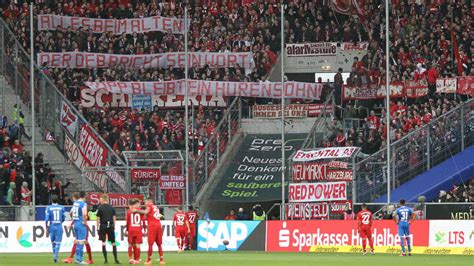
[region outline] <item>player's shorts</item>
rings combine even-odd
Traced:
[[[196,230],[195,226],[191,226],[190,229],[190,234],[189,232],[188,236],[193,237],[197,236],[196,235]]]
[[[129,233],[128,239],[128,243],[131,244],[141,244],[143,243],[143,239],[142,234],[134,234],[130,235]]]
[[[61,225],[56,226],[52,225],[54,226],[50,226],[49,232],[51,241],[53,243],[60,243],[62,242],[63,230]]]
[[[371,238],[372,236],[371,228],[369,227],[361,227],[359,230],[359,237],[362,238]]]
[[[107,241],[107,240],[114,244],[115,241],[115,234],[113,226],[108,228],[101,226],[98,232],[99,240],[103,242]]]
[[[398,226],[398,235],[401,237],[406,236],[410,236],[409,224],[404,223],[400,223]]]
[[[148,229],[148,243],[149,245],[153,245],[153,243],[157,243],[155,244],[160,245],[162,244],[162,227],[160,226],[149,226]]]
[[[87,240],[87,228],[84,224],[80,223],[76,223],[75,225],[74,223],[74,231],[76,239],[76,240],[80,241],[84,241]]]
[[[176,228],[175,231],[175,237],[178,238],[185,238],[187,236],[187,232],[186,228]]]

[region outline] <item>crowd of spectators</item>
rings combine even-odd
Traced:
[[[25,131],[23,124],[24,116],[20,109],[15,104],[12,117],[12,121],[9,121],[7,116],[0,116],[0,204],[29,206],[32,201],[32,158],[29,152],[23,146],[22,141],[29,138]],[[44,155],[40,153],[35,157],[36,167],[36,198],[37,204],[49,204],[49,199],[52,194],[57,194],[61,202],[66,203],[68,202],[64,189],[70,184],[62,185],[60,178],[56,177],[53,171],[49,165],[44,163]]]
[[[442,1],[392,1],[391,5],[390,26],[391,31],[390,42],[390,72],[391,82],[425,79],[430,87],[430,92],[433,93],[436,86],[436,77],[449,77],[467,75],[473,75],[474,71],[472,63],[472,37],[470,33],[472,29],[472,18],[470,1]],[[368,28],[372,37],[369,47],[369,53],[363,58],[357,60],[352,67],[350,76],[347,82],[349,86],[361,86],[362,84],[379,86],[385,79],[385,13],[383,1],[373,0],[366,2],[362,8],[368,18]],[[459,61],[455,58],[456,48],[459,52]]]
[[[474,202],[474,178],[472,178],[468,184],[453,185],[452,187],[449,191],[441,190],[439,193],[438,202]]]

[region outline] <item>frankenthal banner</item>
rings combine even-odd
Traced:
[[[51,253],[52,248],[50,238],[43,221],[33,222],[22,222],[16,221],[14,222],[0,222],[0,253]],[[165,251],[177,251],[178,249],[174,232],[173,221],[161,221],[163,232],[163,241],[162,246]],[[128,240],[126,230],[126,221],[117,221],[115,226],[116,240],[116,244],[118,252],[126,252],[128,249]],[[73,228],[69,226],[71,222],[66,222],[62,224],[64,230],[60,251],[70,252],[74,243]],[[96,221],[89,221],[88,242],[93,252],[98,252],[102,250],[102,242],[98,240]],[[148,250],[147,237],[145,232],[142,247],[144,250]],[[107,249],[112,250],[110,243],[107,243]],[[153,246],[154,251],[158,250],[156,245]]]
[[[124,194],[110,193],[106,193],[109,198],[109,204],[113,206],[120,207],[128,207],[129,203],[127,202],[131,199],[139,199],[143,203],[144,199],[144,195],[140,194]],[[100,205],[100,196],[105,193],[95,192],[88,192],[87,197],[87,203],[90,205]]]
[[[68,105],[66,101],[63,101],[62,104],[60,122],[63,127],[66,128],[70,135],[74,138],[75,138],[78,125],[78,118],[73,112],[69,105]]]
[[[323,159],[342,158],[348,158],[356,154],[359,148],[355,147],[331,147],[329,148],[325,148],[317,150],[298,150],[294,156],[293,159],[294,162],[307,162],[319,160]]]
[[[323,183],[293,183],[289,185],[289,202],[317,202],[330,201],[347,200],[347,186],[346,182],[325,182]]]
[[[359,236],[357,225],[357,221],[328,220],[328,221],[267,221],[266,250],[268,252],[362,252],[361,248],[362,240]],[[373,220],[372,231],[375,249],[375,253],[400,253],[400,240],[396,223],[389,220]],[[429,246],[429,221],[421,220],[417,220],[412,223],[410,230],[413,245],[425,247]]]
[[[185,63],[186,57],[184,52],[177,52],[157,54],[128,55],[122,54],[109,54],[81,52],[61,52],[57,53],[38,53],[37,58],[37,63],[41,65],[45,64],[47,67],[54,68],[90,69],[93,68],[108,68],[118,66],[134,69],[163,68],[185,68]],[[188,67],[202,67],[207,66],[211,68],[217,68],[240,67],[250,70],[254,68],[253,54],[251,52],[233,53],[229,52],[223,53],[199,52],[192,52],[188,54]]]
[[[318,42],[320,43],[311,43],[289,44],[286,45],[285,56],[285,73],[336,73],[338,68],[342,68],[346,71],[350,70],[354,61],[354,57],[361,59],[367,54],[369,45],[367,42],[359,43],[356,44],[350,43]]]
[[[241,82],[219,81],[193,80],[188,80],[188,95],[193,96],[203,96],[226,97],[232,96],[249,97],[281,98],[282,94],[287,98],[309,99],[318,100],[321,98],[323,84],[317,83],[291,82],[286,82],[283,89],[281,82]],[[102,91],[119,94],[132,95],[152,95],[156,96],[169,95],[184,95],[186,88],[186,82],[183,78],[179,80],[151,82],[85,82],[86,86],[93,91]]]
[[[38,31],[52,31],[60,29],[78,31],[91,31],[94,33],[111,33],[115,35],[138,33],[156,32],[157,31],[178,34],[184,34],[186,30],[185,28],[184,19],[157,16],[141,18],[125,19],[105,19],[81,17],[62,16],[51,14],[46,14],[42,15],[38,15]]]
[[[229,160],[225,162],[222,169],[226,169],[218,175],[219,184],[211,196],[211,200],[233,202],[263,202],[268,201],[281,200],[282,183],[281,182],[282,162],[282,147],[281,136],[278,134],[250,134],[244,137],[242,144]],[[287,134],[286,141],[284,146],[286,159],[301,145],[305,138],[305,134]]]
[[[164,190],[173,189],[186,189],[185,176],[181,175],[162,175],[160,179],[160,189]]]
[[[79,148],[67,134],[65,136],[64,149],[69,160],[71,162],[79,169],[88,168],[94,166],[90,162],[85,156],[81,148]],[[107,186],[108,178],[100,171],[85,171],[83,174],[89,181],[95,185],[100,189],[107,192]]]
[[[258,221],[229,221],[209,220],[211,221],[198,220],[197,246],[197,250],[220,251],[229,250],[233,251],[240,250],[265,251],[265,229],[266,223]],[[229,242],[227,246],[223,244],[224,240]]]
[[[137,109],[140,107],[134,105],[135,95],[131,95],[119,93],[113,93],[103,89],[95,91],[85,87],[81,89],[81,103],[84,108],[92,108],[96,107],[105,108],[128,107]],[[180,95],[151,95],[151,101],[152,106],[157,106],[161,108],[179,108],[185,106],[184,96]],[[189,105],[209,107],[226,107],[226,102],[224,98],[220,96],[203,96],[198,95],[194,96],[189,96]],[[150,95],[139,95],[149,97]]]

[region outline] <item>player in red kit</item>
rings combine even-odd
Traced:
[[[130,199],[129,204],[129,209],[126,215],[126,229],[128,233],[128,237],[129,249],[128,247],[129,263],[132,264],[139,264],[140,258],[140,245],[143,241],[143,233],[142,231],[145,226],[145,222],[143,214],[137,212],[140,206],[140,199]]]
[[[184,212],[183,211],[181,207],[178,207],[178,211],[174,214],[173,223],[175,227],[175,237],[176,237],[179,250],[178,252],[181,253],[183,250],[184,246],[186,237],[190,232],[190,228],[188,219],[186,213]]]
[[[160,264],[165,264],[162,247],[162,233],[163,235],[161,223],[160,221],[161,215],[159,208],[154,205],[152,199],[148,198],[146,202],[146,208],[144,212],[147,216],[148,226],[148,256],[145,265],[151,265],[151,259],[153,252],[153,245],[156,243],[158,247]]]
[[[372,228],[371,230],[373,216],[371,211],[367,210],[367,206],[366,204],[362,204],[362,210],[358,213],[357,217],[358,225],[359,237],[362,239],[363,255],[366,255],[367,238],[369,242],[370,250],[371,254],[374,255],[374,251],[372,235]]]
[[[193,250],[193,243],[196,236],[196,231],[197,221],[199,217],[197,212],[194,210],[193,206],[189,206],[188,212],[186,213],[190,228],[190,232],[187,237],[188,238],[187,243],[187,248],[191,250],[192,248]]]

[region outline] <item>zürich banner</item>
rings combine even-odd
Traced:
[[[250,134],[245,137],[241,146],[235,153],[231,159],[226,161],[223,167],[225,169],[219,178],[220,182],[211,196],[211,200],[233,202],[260,202],[277,200],[281,200],[281,173],[282,169],[281,154],[281,139],[279,134]],[[287,159],[294,151],[300,147],[305,137],[305,134],[286,134],[287,138],[285,142],[285,155]]]
[[[107,68],[120,65],[125,68],[139,69],[144,68],[185,68],[185,52],[179,52],[152,54],[133,55],[117,54],[94,53],[82,52],[55,52],[51,53],[38,53],[36,62],[40,65],[46,64],[49,68],[71,68],[75,69],[82,68]],[[240,66],[246,69],[253,69],[255,65],[253,60],[253,56],[252,52],[232,53],[192,52],[188,54],[188,67],[203,67],[207,65],[211,68],[223,68]]]
[[[240,82],[218,81],[194,80],[188,80],[188,95],[193,96],[199,95],[203,96],[226,97],[230,96],[251,97],[280,98],[283,93],[286,98],[314,99],[319,100],[322,92],[322,84],[297,82],[284,82],[285,86],[283,90],[280,82]],[[151,82],[86,82],[85,85],[93,91],[104,90],[111,93],[131,95],[185,95],[186,82],[183,78],[179,80]]]
[[[85,30],[90,30],[94,33],[108,33],[110,32],[116,35],[138,33],[143,33],[159,31],[164,32],[169,32],[175,34],[184,34],[185,32],[184,19],[156,16],[143,18],[121,19],[106,19],[82,17],[63,16],[51,14],[45,14],[41,15],[38,15],[38,31],[50,30],[48,31],[57,30],[59,26],[62,29],[67,29],[76,31]]]

